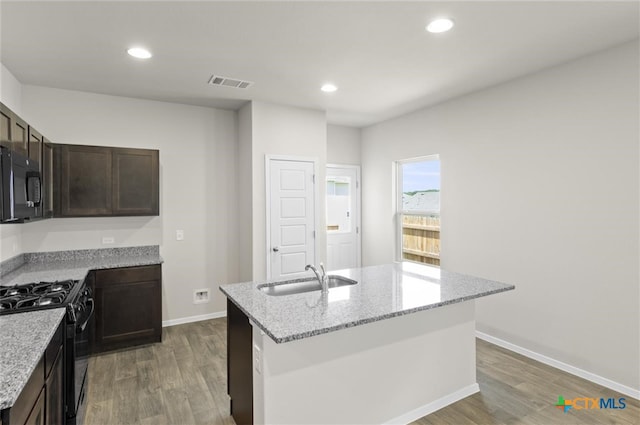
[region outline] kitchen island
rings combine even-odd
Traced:
[[[327,294],[317,291],[274,297],[257,288],[266,285],[278,285],[282,282],[251,282],[221,286],[221,291],[228,297],[228,370],[232,412],[237,423],[334,423],[407,423],[478,391],[475,370],[475,306],[474,299],[514,289],[514,286],[450,272],[429,266],[406,262],[356,269],[343,270],[331,273],[355,280],[357,284],[331,288]]]

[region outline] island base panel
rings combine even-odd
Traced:
[[[253,343],[261,349],[260,373],[253,367],[254,423],[302,424],[307,423],[339,424],[350,423],[407,423],[478,391],[476,380],[475,347],[475,302],[470,301],[424,311],[281,344],[277,344],[257,328],[253,327]]]

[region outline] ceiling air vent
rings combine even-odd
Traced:
[[[209,84],[217,86],[222,86],[242,89],[246,89],[253,85],[253,82],[245,81],[232,78],[215,75],[212,75],[208,82]]]

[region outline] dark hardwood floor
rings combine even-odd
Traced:
[[[226,319],[218,319],[171,327],[163,329],[163,342],[132,349],[103,354],[91,358],[89,368],[88,403],[86,425],[137,424],[161,425],[166,424],[235,424],[229,413],[229,402],[226,389]]]
[[[477,355],[477,378],[480,388],[480,392],[414,422],[415,425],[467,425],[494,424],[551,425],[604,424],[640,425],[640,402],[614,391],[481,340],[476,339]],[[625,397],[626,406],[624,410],[605,409],[601,410],[578,410],[572,409],[566,413],[554,406],[561,394],[566,400],[578,397],[601,398],[614,398]]]
[[[229,413],[229,403],[226,390],[226,319],[216,319],[207,321],[163,328],[163,343],[98,355],[90,359],[90,366],[86,425],[137,424],[161,425],[214,424],[235,424]],[[544,425],[563,424],[607,424],[640,425],[640,402],[625,396],[627,407],[623,410],[571,410],[565,414],[554,406],[559,394],[568,399],[578,397],[625,397],[620,394],[483,341],[477,339],[477,379],[482,391],[416,421],[415,425],[469,425],[500,424]]]

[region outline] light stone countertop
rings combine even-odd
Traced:
[[[26,254],[25,263],[6,275],[0,277],[0,286],[9,286],[34,282],[72,279],[77,280],[83,280],[89,271],[93,270],[162,264],[163,260],[158,253],[157,245],[148,247],[136,247],[71,251],[60,251]]]
[[[408,262],[329,272],[328,275],[339,275],[358,281],[356,285],[331,288],[327,295],[318,291],[282,296],[270,296],[256,288],[262,284],[278,284],[282,282],[251,282],[221,285],[220,290],[247,315],[249,319],[277,343],[283,343],[398,316],[440,307],[515,289],[515,286],[443,270],[439,268]]]
[[[14,404],[38,363],[65,314],[65,308],[58,308],[22,313],[9,314],[0,316],[0,410],[10,407]]]

